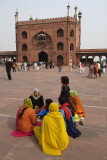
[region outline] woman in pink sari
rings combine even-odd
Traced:
[[[16,130],[10,134],[17,137],[19,137],[30,136],[34,134],[34,132],[33,131],[35,126],[40,126],[41,124],[41,122],[38,123],[37,118],[36,120],[35,110],[33,108],[32,102],[30,98],[26,98],[25,100],[24,98],[24,104],[23,106],[19,108],[16,118]]]

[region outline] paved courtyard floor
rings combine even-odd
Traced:
[[[103,74],[101,78],[94,79],[90,79],[87,77],[88,71],[88,67],[85,74],[79,74],[79,69],[73,69],[72,73],[68,71],[68,67],[66,65],[59,74],[58,70],[56,66],[55,69],[42,69],[36,72],[32,69],[28,72],[24,72],[24,71],[12,73],[12,79],[10,82],[7,78],[7,75],[5,71],[5,68],[1,67],[0,70],[0,160],[107,160],[107,73]],[[60,93],[61,86],[60,79],[64,75],[68,76],[70,80],[70,88],[74,89],[78,92],[78,96],[80,99],[85,109],[86,114],[85,121],[85,125],[78,127],[82,133],[81,137],[74,139],[71,137],[69,137],[69,144],[66,150],[62,151],[62,156],[54,156],[48,155],[43,153],[41,147],[38,143],[35,136],[18,138],[9,135],[15,128],[15,118],[18,108],[23,105],[23,99],[29,96],[32,92],[33,88],[38,88],[43,95],[45,100],[47,98],[52,98],[54,102],[58,102],[57,100]]]

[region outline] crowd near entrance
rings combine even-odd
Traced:
[[[107,57],[105,56],[87,56],[89,57],[85,56],[81,56],[80,58],[80,62],[87,66],[91,63],[97,62],[102,63],[104,62],[107,63]]]

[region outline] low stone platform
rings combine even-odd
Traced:
[[[107,160],[107,73],[103,74],[101,78],[94,79],[90,79],[87,77],[88,73],[88,68],[85,68],[86,72],[85,74],[79,74],[79,69],[73,69],[73,72],[69,72],[68,67],[64,65],[62,72],[58,72],[57,66],[53,69],[42,69],[36,72],[32,69],[27,72],[22,71],[18,72],[12,72],[12,79],[10,82],[7,78],[6,70],[2,66],[0,69],[0,160],[60,160]],[[54,102],[58,102],[58,98],[60,93],[61,88],[61,84],[60,80],[63,75],[69,76],[70,82],[70,88],[74,89],[78,92],[78,96],[80,99],[85,109],[86,114],[85,121],[85,125],[78,127],[82,133],[82,136],[76,139],[69,137],[69,144],[66,150],[62,151],[62,156],[54,156],[48,155],[43,153],[41,147],[38,143],[35,136],[19,138],[14,137],[9,135],[15,128],[15,118],[18,108],[23,105],[23,99],[29,96],[32,92],[33,88],[38,88],[44,97],[44,99],[48,98],[52,98]]]

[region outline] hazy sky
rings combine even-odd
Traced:
[[[14,17],[16,9],[18,9],[19,15],[19,21],[23,21],[28,20],[31,15],[35,20],[37,16],[40,19],[48,18],[63,17],[67,16],[67,6],[69,1],[70,7],[70,17],[74,16],[74,10],[75,4],[78,8],[78,13],[80,9],[82,13],[82,25],[81,32],[82,30],[81,39],[81,49],[107,48],[107,0],[57,0],[0,0],[0,51],[12,51],[16,50],[15,41],[15,17]]]

